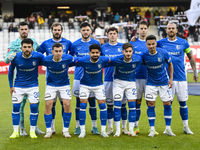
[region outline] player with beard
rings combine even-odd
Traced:
[[[196,63],[193,57],[193,55],[192,51],[189,46],[188,42],[182,38],[176,37],[177,29],[176,24],[174,23],[169,23],[167,26],[167,30],[166,30],[168,37],[157,42],[157,46],[166,49],[171,56],[172,61],[174,69],[173,81],[172,94],[173,100],[176,93],[177,97],[178,102],[179,100],[180,109],[180,113],[183,123],[183,132],[186,134],[193,134],[193,133],[190,129],[188,123],[188,110],[186,102],[188,99],[188,89],[186,77],[184,59],[185,61],[184,54],[186,53],[190,61],[190,64],[194,72],[193,79],[196,83],[198,79],[198,74],[196,68]],[[166,133],[166,131],[163,132]]]
[[[86,113],[87,103],[90,93],[93,92],[96,99],[97,99],[99,106],[100,110],[101,130],[101,136],[105,138],[109,137],[106,132],[107,114],[107,112],[105,102],[105,92],[102,77],[103,79],[103,68],[108,64],[110,60],[109,58],[104,56],[100,56],[100,46],[97,44],[93,44],[89,46],[89,56],[85,56],[81,58],[78,59],[75,63],[76,66],[81,66],[83,70],[83,74],[80,80],[80,90],[79,94],[80,102],[80,108],[79,117],[81,133],[80,132],[79,138],[84,138],[86,135],[85,127]]]
[[[89,55],[89,46],[92,44],[96,44],[100,45],[99,41],[95,40],[90,37],[92,31],[91,28],[90,24],[87,22],[83,22],[80,26],[80,32],[82,36],[83,37],[79,39],[72,43],[71,49],[70,53],[72,56],[81,57]],[[73,88],[72,92],[73,94],[76,98],[76,106],[75,110],[76,116],[76,130],[74,134],[77,135],[81,134],[80,133],[79,114],[80,107],[79,90],[80,84],[80,80],[83,74],[83,68],[81,67],[75,67],[74,80],[73,84]],[[96,115],[97,113],[95,101],[94,94],[92,91],[91,93],[88,100],[89,100],[90,107],[89,110],[91,116],[92,124],[92,128],[91,132],[94,134],[99,134],[97,127],[97,119]]]
[[[38,117],[38,108],[39,96],[38,75],[38,66],[43,64],[42,63],[42,59],[45,57],[41,54],[33,51],[33,42],[31,39],[27,38],[23,40],[22,41],[21,43],[22,47],[21,48],[22,52],[18,52],[9,67],[9,71],[8,75],[9,81],[10,91],[12,98],[13,107],[12,116],[13,127],[14,131],[10,138],[18,138],[19,136],[19,131],[18,133],[19,128],[20,116],[20,108],[21,102],[22,102],[25,95],[27,95],[30,103],[30,137],[33,138],[37,138],[36,134],[35,133]],[[13,87],[13,72],[16,67],[16,71],[17,69],[15,81]]]
[[[20,22],[18,26],[18,31],[20,35],[20,37],[14,41],[13,41],[9,44],[7,53],[5,59],[5,63],[7,63],[7,64],[15,58],[16,54],[17,53],[23,51],[19,48],[21,48],[21,44],[22,40],[28,37],[29,29],[28,24],[25,22]],[[27,95],[25,95],[21,104],[20,111],[20,136],[26,136],[28,135],[25,130],[24,123],[24,108],[26,103]],[[38,50],[39,46],[39,45],[34,38],[31,38],[32,41],[33,39],[33,50],[36,51]],[[36,128],[36,134],[40,135],[41,134],[46,134],[39,129],[40,128]],[[39,110],[38,111],[39,113]]]
[[[68,40],[62,37],[61,37],[63,30],[63,28],[61,24],[56,22],[57,23],[53,23],[51,27],[51,31],[53,36],[54,37],[43,42],[40,46],[38,50],[39,53],[40,51],[43,55],[45,52],[47,56],[52,54],[52,48],[53,44],[57,43],[61,43],[63,46],[63,54],[68,54],[69,49],[70,50],[72,42]],[[52,134],[54,134],[56,133],[55,128],[55,113],[56,115],[55,107],[57,99],[57,95],[59,98],[60,102],[62,106],[62,115],[64,110],[63,108],[62,99],[60,96],[60,92],[57,91],[57,94],[54,100],[54,103],[52,109],[52,122],[51,126],[52,130]],[[48,76],[48,68],[47,71],[47,75],[45,76]]]

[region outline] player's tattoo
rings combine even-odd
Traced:
[[[188,53],[187,54],[187,55],[190,61],[190,64],[194,72],[195,75],[197,73],[196,68],[196,63],[194,58],[193,55],[192,51]]]

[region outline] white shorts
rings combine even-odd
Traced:
[[[172,99],[172,94],[171,89],[169,89],[168,85],[162,86],[154,86],[146,85],[145,99],[148,101],[156,101],[157,96],[159,95],[161,99],[161,101],[166,102],[171,101]]]
[[[47,85],[46,84],[45,98],[46,102],[48,100],[53,100],[55,98],[57,91],[60,92],[60,97],[63,99],[71,100],[71,90],[70,85],[65,86],[55,87]]]
[[[144,79],[136,79],[137,95],[137,99],[141,99],[143,96],[143,92],[145,96],[146,81],[148,80]]]
[[[174,98],[174,96],[177,95],[177,100],[180,101],[187,101],[188,99],[188,88],[187,81],[173,81],[172,94],[173,100]]]
[[[81,80],[74,80],[73,83],[73,91],[72,89],[73,96],[78,97],[79,97],[80,81]],[[93,92],[91,92],[89,96],[89,98],[91,98],[95,97]]]
[[[136,83],[134,82],[127,81],[116,79],[115,79],[113,83],[113,97],[114,101],[122,101],[122,99],[125,92],[125,94],[127,99],[130,100],[135,100],[137,98],[137,94]]]
[[[106,99],[106,104],[109,105],[114,105],[113,94],[113,82],[111,81],[105,81],[104,84]],[[127,101],[126,97],[124,96],[122,100],[122,104],[125,104]]]
[[[82,99],[88,99],[91,92],[93,91],[94,95],[94,97],[98,100],[104,100],[106,99],[105,94],[104,86],[102,85],[98,86],[94,86],[93,88],[93,86],[89,86],[83,85],[80,84],[80,91],[79,98]]]
[[[28,97],[30,103],[38,103],[39,101],[39,87],[23,88],[19,88],[15,87],[15,89],[16,93],[13,92],[12,96],[12,100],[13,104],[16,103],[14,104],[20,103],[22,102],[25,95],[26,93]]]

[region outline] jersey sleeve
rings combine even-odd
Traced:
[[[192,50],[190,48],[189,44],[185,39],[184,48],[184,52],[187,54],[191,52]]]
[[[159,39],[157,42],[157,47],[161,47],[161,41]]]
[[[40,46],[35,39],[31,38],[32,39],[34,44],[33,45],[34,51],[38,51],[38,50]]]
[[[14,41],[9,44],[7,53],[4,60],[6,64],[10,63],[10,60],[8,60],[8,56],[13,53],[17,51],[16,48],[17,50],[17,45],[16,47],[14,42],[16,41]]]
[[[73,58],[70,64],[69,63],[69,67],[75,66],[76,61],[80,58],[78,57],[71,57]]]
[[[43,61],[45,57],[44,56],[43,54],[40,54],[40,58],[39,65],[43,65]]]
[[[46,52],[45,49],[45,43],[43,42],[38,49],[37,53],[38,52],[39,52],[43,54]]]
[[[80,57],[82,58],[78,58],[75,62],[74,65],[80,67],[80,66],[84,66],[84,57]]]
[[[9,65],[8,77],[9,83],[10,88],[13,87],[13,79],[14,73],[13,72],[15,68],[15,64],[14,61],[11,61],[11,65]]]
[[[74,56],[75,53],[74,48],[75,47],[74,44],[72,44],[70,50],[69,54],[73,56]]]
[[[142,53],[138,56],[140,56],[142,61],[141,65],[146,65],[144,59],[144,53]]]

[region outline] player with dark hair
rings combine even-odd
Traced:
[[[80,32],[82,36],[83,37],[79,39],[72,43],[71,49],[70,53],[72,56],[81,57],[89,55],[89,46],[92,44],[98,44],[100,47],[100,45],[99,41],[95,40],[90,37],[92,31],[91,28],[90,24],[87,22],[82,22],[80,26]],[[80,80],[83,74],[83,68],[81,67],[75,67],[74,80],[73,84],[73,88],[72,92],[73,94],[76,98],[76,106],[75,110],[76,118],[76,130],[74,134],[77,135],[81,134],[80,133],[79,115],[80,105],[79,93],[80,84]],[[92,128],[91,132],[94,134],[99,134],[97,126],[97,116],[96,118],[97,113],[95,101],[94,94],[92,91],[88,99],[90,105],[89,110],[91,116],[92,124]]]

